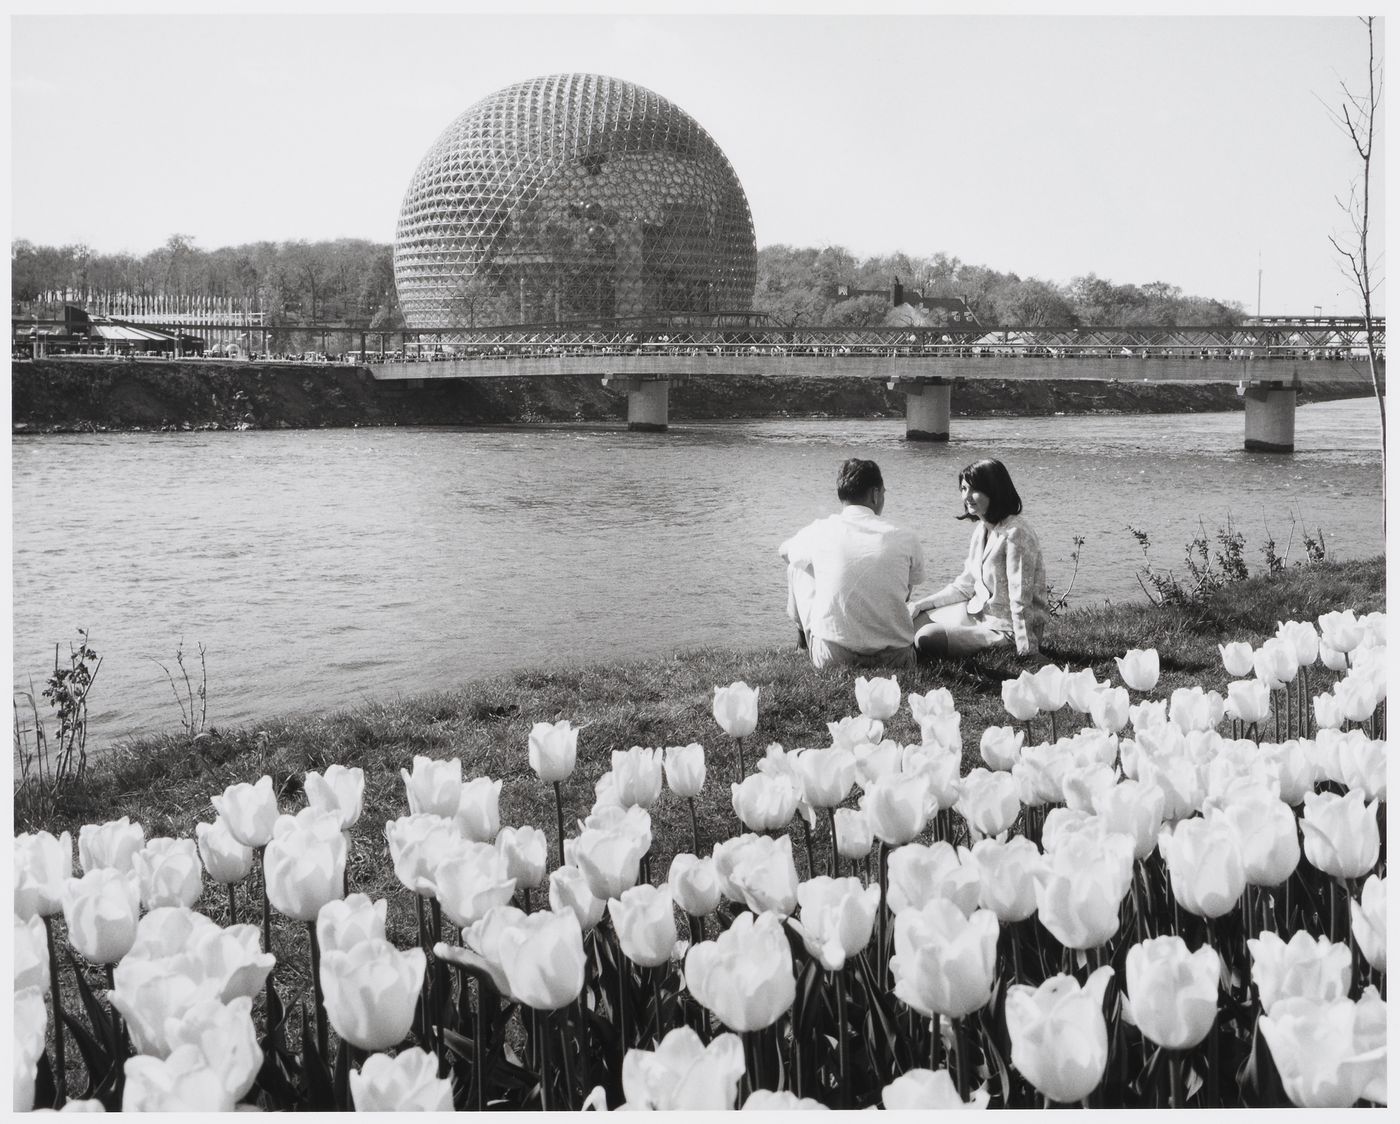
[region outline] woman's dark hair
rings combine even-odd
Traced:
[[[987,496],[989,500],[989,506],[986,516],[987,523],[997,524],[1008,516],[1021,513],[1023,505],[1007,469],[999,460],[988,458],[970,464],[961,470],[958,477],[959,488],[965,481],[970,488]],[[977,517],[965,512],[957,517],[963,519],[973,519]]]

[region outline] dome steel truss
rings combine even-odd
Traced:
[[[441,134],[417,167],[404,197],[394,245],[394,269],[401,310],[410,328],[462,327],[749,310],[756,276],[756,244],[748,202],[733,169],[715,142],[691,117],[662,97],[632,83],[595,74],[548,75],[502,89],[470,107]]]

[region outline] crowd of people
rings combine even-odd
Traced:
[[[842,464],[836,482],[841,511],[810,523],[780,545],[780,555],[788,564],[788,615],[798,625],[798,644],[807,649],[814,666],[911,668],[919,660],[962,657],[994,647],[1013,647],[1021,655],[1037,655],[1049,614],[1047,577],[1037,536],[1022,513],[1023,504],[1006,467],[996,459],[982,459],[963,468],[958,477],[962,509],[957,518],[974,523],[963,571],[935,592],[916,596],[916,588],[926,580],[924,555],[915,533],[884,518],[886,488],[875,461],[852,458]]]

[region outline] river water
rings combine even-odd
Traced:
[[[1330,558],[1368,557],[1383,551],[1379,433],[1374,403],[1358,400],[1301,407],[1291,457],[1243,452],[1243,413],[954,420],[949,444],[907,443],[902,420],[789,420],[687,424],[657,436],[604,428],[381,429],[16,437],[12,445],[15,690],[40,689],[55,657],[85,627],[103,661],[90,704],[94,748],[123,736],[181,727],[166,673],[181,642],[198,681],[197,645],[207,649],[209,723],[239,726],[281,713],[328,710],[424,689],[452,687],[473,676],[516,667],[648,656],[705,645],[768,646],[791,643],[778,545],[792,530],[834,509],[835,469],[849,455],[877,459],[888,483],[887,517],[916,529],[927,555],[932,588],[957,574],[970,530],[957,515],[956,470],[989,454],[1006,461],[1041,539],[1052,585],[1067,586],[1076,535],[1085,538],[1071,605],[1143,599],[1135,574],[1144,557],[1128,526],[1147,532],[1152,564],[1178,570],[1189,538],[1231,522],[1246,537],[1246,560],[1258,568],[1266,534],[1303,559],[1302,534],[1322,529]]]

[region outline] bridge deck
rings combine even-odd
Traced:
[[[673,378],[744,375],[813,378],[849,377],[888,380],[934,379],[1077,380],[1106,382],[1203,383],[1236,384],[1242,381],[1273,381],[1356,386],[1369,392],[1370,378],[1365,359],[1228,358],[1065,356],[962,357],[941,355],[845,356],[704,354],[595,354],[457,358],[434,361],[369,362],[367,366],[378,381],[569,376],[599,376]]]

